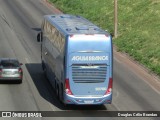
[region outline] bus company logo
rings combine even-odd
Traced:
[[[2,112],[2,117],[12,117],[11,114],[11,112]]]
[[[73,56],[72,59],[72,61],[104,61],[108,60],[108,56]]]

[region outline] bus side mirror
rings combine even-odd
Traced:
[[[40,32],[39,34],[38,32],[37,38],[37,42],[41,42],[42,40],[42,32]]]
[[[113,38],[114,37],[114,33],[111,33],[111,37]]]

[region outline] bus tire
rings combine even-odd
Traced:
[[[59,99],[59,88],[57,84],[56,90],[56,94],[58,99]]]
[[[45,65],[43,61],[42,62],[42,68],[44,72],[45,70]]]
[[[56,85],[56,80],[54,80],[54,86],[53,87],[56,92],[56,87],[57,83]]]
[[[63,103],[64,98],[63,93],[64,92],[63,89],[63,84],[61,84],[61,88],[60,97],[60,101]]]

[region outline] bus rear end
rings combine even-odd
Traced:
[[[91,35],[80,34],[78,35],[71,35],[68,37],[67,46],[66,56],[65,60],[66,64],[65,86],[64,103],[67,104],[91,105],[104,104],[110,104],[112,100],[112,80],[113,82],[112,75],[112,58],[113,60],[112,51],[112,43],[111,38],[108,34],[104,35],[105,34]]]

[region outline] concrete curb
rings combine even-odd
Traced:
[[[50,1],[46,0],[42,0],[43,3],[54,13],[59,14],[63,14],[63,12],[56,8]]]

